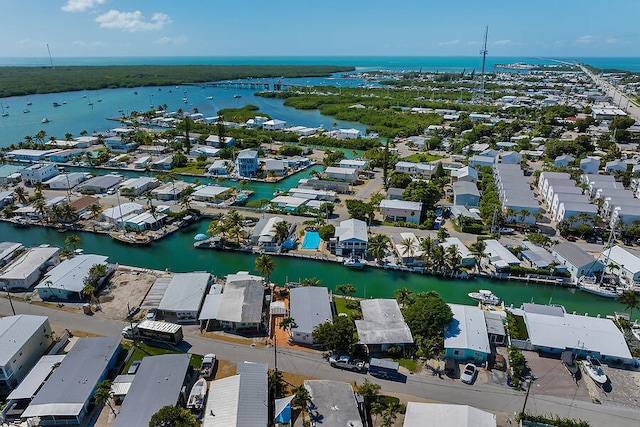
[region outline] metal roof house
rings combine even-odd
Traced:
[[[429,420],[429,425],[441,427],[497,427],[496,415],[467,405],[408,402],[407,404],[403,427],[421,427],[426,425],[424,420]]]
[[[585,316],[566,313],[562,307],[552,307],[533,304],[523,304],[524,318],[530,341],[536,350],[558,354],[568,349],[578,356],[592,355],[608,362],[632,363],[633,359],[625,340],[624,336],[611,319]]]
[[[313,344],[312,332],[315,327],[321,324],[332,320],[332,311],[327,287],[301,287],[290,289],[290,317],[294,319],[295,323],[291,329],[291,337],[294,342],[311,345]]]
[[[211,382],[205,410],[203,414],[203,427],[266,427],[269,423],[268,404],[268,365],[249,362],[238,363],[236,375]]]
[[[339,256],[362,256],[366,253],[368,242],[367,226],[364,221],[356,219],[348,219],[350,220],[341,221],[339,226],[335,230],[335,237],[330,239],[330,250]]]
[[[120,351],[120,337],[110,337],[106,338],[79,338],[65,358],[37,393],[30,404],[22,415],[22,420],[27,420],[38,417],[41,424],[54,425],[80,425],[88,414],[89,405],[98,383],[106,378],[108,371],[114,368]]]
[[[222,328],[234,330],[245,329],[258,329],[262,323],[264,308],[264,279],[259,276],[250,275],[246,273],[239,273],[237,274],[228,275],[222,295],[217,321],[219,321]]]
[[[619,275],[629,282],[634,283],[640,282],[640,253],[628,248],[626,248],[616,245],[611,248],[604,250],[601,254],[598,259],[606,265],[607,272],[612,273],[610,266],[614,265],[617,266],[615,273]]]
[[[379,205],[379,210],[382,216],[392,221],[401,221],[419,224],[421,219],[422,209],[422,203],[418,202],[397,200],[382,200]]]
[[[322,425],[331,426],[339,426],[364,427],[360,413],[359,406],[354,394],[353,390],[350,384],[341,381],[319,380],[305,380],[304,385],[310,395],[314,408],[310,414],[312,420],[322,420]]]
[[[82,292],[85,286],[84,282],[84,278],[88,276],[91,268],[95,265],[102,265],[107,266],[107,262],[108,257],[100,255],[85,254],[76,256],[67,259],[45,274],[45,278],[35,287],[40,297],[44,300],[82,300],[84,296]]]
[[[52,342],[51,328],[47,317],[30,315],[17,315],[0,318],[0,396],[5,396],[14,389],[27,374],[31,368],[45,352]]]
[[[447,237],[440,245],[446,250],[451,246],[457,247],[460,257],[460,263],[459,265],[463,267],[467,266],[471,266],[475,265],[475,258],[466,246],[456,237]]]
[[[327,178],[353,183],[357,180],[358,170],[354,168],[328,166],[324,172]]]
[[[40,279],[42,272],[49,267],[59,264],[59,248],[44,246],[30,249],[15,259],[5,268],[0,276],[0,288],[15,289],[28,289]]]
[[[486,246],[485,251],[486,255],[485,259],[498,270],[502,270],[507,269],[511,266],[518,266],[521,264],[520,260],[498,241],[494,239],[484,240]]]
[[[453,314],[453,320],[446,329],[444,343],[446,356],[460,361],[469,360],[473,360],[477,363],[482,363],[486,361],[488,356],[491,352],[487,328],[485,321],[484,312],[478,307],[454,304],[449,304]]]
[[[114,187],[120,183],[123,179],[122,175],[109,174],[107,175],[97,176],[86,181],[77,188],[78,191],[83,191],[97,193],[106,193],[110,189]]]
[[[165,355],[150,356],[143,358],[112,427],[148,427],[151,417],[164,406],[170,405],[174,406],[180,403],[185,398],[182,393],[183,387],[190,382],[188,378],[190,354],[163,354]]]
[[[191,323],[196,322],[204,299],[212,280],[211,274],[204,272],[194,272],[190,273],[177,273],[172,276],[167,288],[158,306],[158,311],[164,319],[171,322],[182,323],[187,322]]]
[[[43,355],[37,362],[20,384],[11,392],[7,398],[7,404],[2,412],[2,419],[5,423],[19,421],[22,414],[34,396],[54,369],[55,365],[61,363],[66,355]]]
[[[480,193],[475,183],[467,181],[457,181],[453,183],[453,201],[454,205],[460,205],[465,206],[476,207],[479,205],[480,197]]]
[[[604,269],[604,265],[594,257],[583,250],[578,246],[570,242],[563,242],[554,246],[551,253],[557,259],[564,265],[571,274],[572,278],[575,283],[581,276],[594,276],[595,273],[602,272]]]
[[[22,243],[10,242],[0,242],[0,267],[6,265],[11,259],[16,250],[23,248]]]
[[[360,301],[363,319],[355,321],[359,342],[368,346],[370,351],[385,351],[390,347],[398,345],[403,346],[414,342],[411,332],[403,317],[397,302],[395,299],[368,299]]]

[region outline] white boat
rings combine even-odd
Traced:
[[[343,265],[350,268],[355,268],[359,269],[365,267],[366,263],[357,258],[349,258],[343,262]]]
[[[580,290],[600,296],[610,298],[617,298],[623,293],[623,289],[612,284],[601,283],[597,283],[596,278],[591,276],[589,277],[583,276],[578,282],[577,286]]]
[[[243,97],[239,94],[236,94],[235,93],[234,98],[240,98]]]
[[[634,322],[631,326],[631,331],[635,338],[639,340],[640,340],[640,325]]]
[[[30,110],[29,109],[25,109],[24,108],[23,113],[27,114],[25,113],[30,113]]]
[[[498,305],[501,303],[501,299],[492,293],[490,290],[480,289],[479,292],[472,292],[468,294],[468,296],[484,304],[494,305]]]
[[[45,124],[43,123],[49,123],[50,121],[49,119],[45,117],[45,119],[44,117],[41,121],[41,123]]]
[[[591,378],[596,384],[601,385],[605,384],[608,380],[607,376],[604,371],[600,362],[597,358],[592,358],[591,356],[587,356],[585,361],[583,361],[583,367],[585,371]]]
[[[212,100],[213,98],[213,96],[209,96],[208,95],[207,100]]]
[[[10,115],[9,114],[8,112],[5,112],[3,104],[0,103],[0,107],[2,108],[2,112],[1,115],[2,117],[6,117]]]
[[[205,398],[207,391],[207,382],[203,377],[194,384],[189,395],[186,407],[191,410],[198,411],[202,410],[204,404]]]

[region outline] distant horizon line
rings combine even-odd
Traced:
[[[474,58],[482,55],[350,55],[346,54],[338,55],[254,55],[247,55],[104,55],[82,56],[57,56],[57,58],[217,58],[315,58],[438,58],[442,57],[455,58]],[[504,56],[500,55],[488,55],[487,58],[517,58],[554,59],[559,58],[563,59],[574,58],[599,58],[640,59],[640,56],[601,56],[597,55],[587,56],[558,56],[527,54],[521,55],[508,55]],[[48,59],[48,56],[6,56],[0,55],[0,59],[5,58],[43,58]]]

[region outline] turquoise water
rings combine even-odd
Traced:
[[[302,245],[301,244],[301,249],[310,249],[317,250],[320,244],[321,240],[318,232],[314,231],[307,231],[305,234]]]

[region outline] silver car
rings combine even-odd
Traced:
[[[474,381],[476,376],[477,370],[476,366],[471,363],[469,363],[465,365],[465,366],[462,373],[461,374],[460,378],[462,382],[468,384],[472,384]]]

